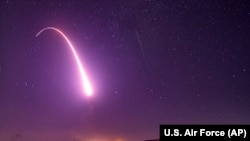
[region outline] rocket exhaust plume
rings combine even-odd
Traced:
[[[44,28],[36,34],[36,37],[38,37],[43,31],[51,29],[49,30],[52,30],[57,31],[64,38],[68,44],[74,56],[76,62],[78,66],[78,67],[81,77],[83,85],[83,87],[84,91],[87,96],[91,96],[93,94],[93,90],[89,80],[88,79],[88,78],[84,70],[80,60],[76,51],[74,47],[70,41],[64,33],[58,29],[53,27],[47,27],[45,28]]]

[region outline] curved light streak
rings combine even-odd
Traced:
[[[57,32],[61,34],[68,44],[74,56],[78,66],[82,80],[83,85],[84,87],[84,91],[87,96],[91,96],[93,92],[93,90],[86,74],[84,70],[80,60],[76,51],[74,47],[70,41],[64,33],[58,29],[53,27],[47,27],[43,29],[36,34],[36,38],[37,37],[44,31],[49,29],[57,31]]]

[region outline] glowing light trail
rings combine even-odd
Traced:
[[[38,36],[44,31],[48,29],[54,30],[61,34],[62,35],[64,39],[65,39],[69,46],[74,56],[78,66],[81,76],[84,88],[84,90],[87,96],[91,96],[93,92],[91,85],[84,70],[80,60],[75,49],[70,41],[65,34],[58,29],[53,27],[47,27],[43,29],[36,34],[36,38]]]

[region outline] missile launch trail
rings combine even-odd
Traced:
[[[76,62],[78,66],[78,67],[81,77],[83,85],[83,87],[84,91],[87,96],[91,96],[93,94],[93,90],[89,80],[84,70],[80,60],[76,51],[74,47],[70,41],[64,33],[58,29],[53,27],[48,27],[44,28],[37,33],[36,36],[37,38],[43,31],[51,29],[52,30],[56,31],[62,35],[64,39],[65,39],[69,46],[74,56]]]

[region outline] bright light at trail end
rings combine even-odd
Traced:
[[[92,88],[88,80],[87,81],[87,77],[83,84],[84,86],[84,90],[87,96],[92,96],[93,92]]]
[[[56,31],[62,35],[67,42],[74,56],[79,69],[80,74],[82,79],[83,87],[84,91],[87,96],[92,96],[93,92],[93,90],[90,83],[84,70],[80,60],[77,53],[75,49],[71,43],[70,41],[65,34],[58,29],[53,27],[47,27],[43,29],[36,34],[36,37],[40,35],[44,30],[51,29]]]

